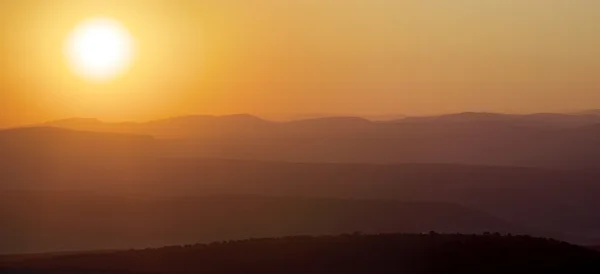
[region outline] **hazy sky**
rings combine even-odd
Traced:
[[[147,119],[186,114],[256,113],[260,114],[307,113],[375,114],[380,113],[429,114],[464,111],[528,112],[549,111],[568,111],[600,107],[600,1],[594,0],[230,0],[111,0],[107,1],[43,0],[0,1],[0,126],[75,116],[114,120]],[[62,50],[67,35],[79,22],[94,16],[111,16],[127,26],[137,41],[138,49],[137,58],[128,74],[110,83],[95,84],[79,78],[69,71]]]

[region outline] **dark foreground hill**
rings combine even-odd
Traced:
[[[274,239],[257,239],[217,243],[167,247],[156,249],[66,255],[0,258],[0,272],[8,274],[39,273],[83,274],[88,273],[119,274],[123,273],[134,274],[151,273],[155,274],[180,273],[229,273],[263,274],[270,273],[326,273],[331,274],[362,273],[366,274],[389,273],[478,273],[492,274],[497,273],[600,273],[600,252],[552,240],[525,236],[475,235],[444,235],[431,233],[426,235],[404,235],[400,234],[378,235],[352,235],[313,237],[303,236]]]
[[[419,233],[433,230],[450,233],[479,233],[490,231],[521,233],[534,233],[485,214],[454,204],[447,203],[382,201],[248,196],[227,196],[160,198],[111,196],[80,192],[72,193],[37,193],[0,193],[0,253],[22,253],[101,249],[143,248],[196,242],[206,242],[257,237],[278,237],[288,235],[327,235],[362,231],[368,233]]]

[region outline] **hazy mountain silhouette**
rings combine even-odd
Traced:
[[[259,239],[179,246],[173,246],[156,249],[60,254],[0,257],[0,272],[8,274],[19,273],[104,273],[109,274],[116,273],[272,273],[474,273],[598,273],[600,269],[600,253],[593,250],[556,241],[525,236],[503,236],[499,234],[477,235],[447,235],[431,233],[426,235],[408,234],[363,235],[358,234],[320,237],[299,236],[274,239]]]
[[[190,242],[240,239],[252,237],[274,237],[300,234],[317,235],[347,233],[362,231],[371,233],[394,232],[425,232],[433,230],[442,232],[481,233],[487,231],[495,231],[519,233],[542,233],[520,227],[479,212],[454,204],[447,203],[382,201],[253,196],[220,196],[157,198],[134,196],[103,195],[86,192],[0,192],[0,253],[20,253],[99,249],[160,247],[164,245],[183,244]]]
[[[543,128],[562,127],[575,127],[593,124],[600,123],[600,117],[595,114],[586,112],[577,114],[547,113],[519,114],[506,114],[478,112],[466,112],[436,116],[416,117],[410,117],[394,121],[401,123],[429,122],[446,123],[482,122],[495,123],[505,123],[517,126],[523,126]]]
[[[457,114],[429,117],[413,117],[387,122],[373,122],[362,118],[346,117],[321,118],[286,122],[271,122],[249,115],[213,116],[196,116],[180,117],[143,123],[99,123],[95,120],[73,119],[47,123],[47,125],[79,130],[150,135],[163,140],[163,155],[182,157],[211,157],[300,162],[351,162],[374,163],[449,163],[479,165],[496,165],[564,168],[598,168],[600,164],[600,145],[596,140],[600,131],[592,130],[600,124],[600,115],[546,114],[514,115],[486,113],[461,113]]]
[[[234,114],[236,115],[218,116],[200,115],[176,117],[142,123],[103,123],[93,119],[87,119],[75,118],[50,122],[43,124],[46,126],[53,126],[76,130],[123,133],[131,133],[151,135],[161,138],[185,138],[216,137],[220,138],[252,136],[254,134],[265,134],[260,131],[268,131],[270,126],[276,124],[248,114]]]
[[[100,191],[121,194],[162,195],[250,194],[371,199],[393,199],[409,201],[444,202],[458,204],[488,213],[513,223],[543,231],[556,231],[568,234],[566,239],[580,242],[581,238],[571,236],[599,237],[600,221],[597,217],[600,206],[598,199],[600,173],[593,171],[576,171],[507,167],[494,167],[428,164],[406,164],[392,165],[296,163],[174,158],[164,157],[164,146],[171,145],[148,137],[71,131],[62,129],[39,129],[31,128],[0,132],[0,150],[4,163],[0,167],[0,190]]]
[[[592,110],[588,110],[576,113],[574,114],[578,114],[581,115],[581,114],[588,115],[593,115],[600,116],[600,109],[590,109]]]
[[[121,195],[126,193],[146,196],[169,195],[253,194],[276,196],[300,196],[353,199],[391,199],[404,201],[455,204],[472,208],[534,231],[558,231],[561,239],[588,243],[588,238],[599,238],[600,220],[596,217],[600,207],[598,199],[600,173],[595,170],[600,144],[595,137],[600,133],[600,125],[552,128],[526,127],[503,123],[475,122],[438,122],[376,123],[358,118],[327,118],[281,123],[270,122],[248,115],[219,117],[184,117],[146,123],[107,124],[92,120],[70,120],[62,123],[101,127],[94,132],[45,127],[20,128],[0,131],[0,191],[95,191]],[[312,161],[389,163],[408,161],[429,163],[384,165],[339,163],[297,163],[181,158],[180,156]],[[562,167],[562,170],[514,167],[432,164],[432,162],[469,163],[478,161],[482,164],[495,163]],[[173,133],[183,129],[188,139],[164,139],[152,136],[150,129]],[[569,170],[565,167],[591,168],[587,170]]]

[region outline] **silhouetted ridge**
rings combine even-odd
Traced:
[[[323,117],[321,118],[316,118],[300,120],[291,121],[290,124],[312,124],[335,125],[340,125],[338,124],[347,125],[361,125],[374,123],[367,119],[359,117]]]
[[[68,126],[66,127],[75,126],[95,126],[100,125],[105,123],[100,120],[95,118],[82,118],[77,117],[73,118],[70,118],[52,121],[44,123],[43,125],[60,127],[61,126]]]
[[[234,114],[230,115],[219,116],[207,115],[195,115],[176,117],[148,122],[151,123],[157,124],[168,123],[183,124],[188,125],[192,125],[195,123],[218,122],[237,123],[267,123],[267,121],[255,116],[247,114]]]
[[[593,110],[588,110],[577,113],[574,114],[594,115],[599,116],[600,116],[600,109],[591,109]]]
[[[135,135],[129,134],[107,133],[67,129],[59,127],[55,127],[49,126],[43,127],[29,127],[15,128],[0,130],[0,136],[7,139],[20,137],[43,138],[57,138],[61,137],[66,138],[101,138],[126,139],[149,140],[153,140],[154,138],[148,135]]]
[[[211,157],[279,161],[308,162],[416,163],[451,163],[455,164],[521,166],[569,169],[594,169],[600,166],[600,148],[596,141],[599,132],[593,130],[593,126],[600,123],[600,116],[544,113],[518,115],[514,114],[479,113],[470,112],[428,117],[410,117],[392,122],[375,122],[355,117],[331,117],[285,122],[272,122],[247,114],[220,116],[183,116],[143,123],[100,123],[96,121],[68,122],[64,121],[56,125],[61,127],[91,131],[150,135],[166,142],[161,147],[164,151],[164,156],[177,157]]]
[[[65,274],[100,273],[110,274],[125,273],[216,273],[261,273],[338,273],[342,274],[353,273],[438,273],[478,273],[502,274],[509,273],[598,273],[600,269],[600,254],[592,250],[548,239],[534,238],[527,236],[503,236],[499,234],[479,235],[447,235],[432,233],[424,234],[347,235],[315,237],[303,236],[235,241],[129,251],[31,257],[25,256],[6,259],[0,266],[1,273],[61,273]]]
[[[506,119],[508,115],[502,114],[493,113],[477,112],[462,112],[464,113],[449,114],[437,116],[411,117],[406,117],[408,118],[398,120],[398,122],[411,122],[424,121],[447,122],[455,122],[490,121],[501,121]]]

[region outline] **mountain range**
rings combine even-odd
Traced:
[[[58,250],[153,246],[256,236],[280,236],[296,233],[338,233],[360,230],[372,232],[419,232],[431,230],[450,232],[479,232],[490,231],[523,232],[586,244],[597,244],[600,234],[599,201],[600,126],[590,114],[558,114],[510,115],[475,113],[463,113],[436,117],[410,117],[394,121],[378,122],[352,117],[333,117],[284,122],[271,122],[250,115],[182,117],[144,123],[106,123],[93,119],[74,119],[58,121],[28,127],[0,130],[0,195],[2,199],[0,210],[4,224],[3,242],[13,241],[2,252]],[[143,231],[142,223],[163,224],[160,236],[127,240],[123,235],[109,234],[122,229],[107,217],[137,220],[130,231]],[[257,208],[253,218],[262,220],[251,230],[257,233],[194,234],[189,231],[206,232],[223,223],[230,227],[244,226],[234,218],[247,214],[246,208]],[[46,225],[52,228],[51,233],[26,245],[23,241],[36,238]],[[87,231],[79,228],[102,223],[114,225]],[[74,217],[72,209],[78,209],[94,218]],[[230,204],[242,205],[217,218]],[[134,208],[144,218],[139,219],[126,208]],[[95,202],[95,195],[104,195],[106,202]],[[52,239],[67,239],[70,234],[73,240],[52,243]],[[159,208],[166,208],[160,215],[149,216]],[[66,195],[63,203],[52,195]],[[188,202],[189,207],[172,206]],[[288,216],[302,216],[296,222]],[[283,222],[279,230],[275,229],[278,221]],[[174,237],[180,233],[188,236],[181,238]],[[270,207],[283,210],[274,213]],[[208,218],[206,223],[195,218]],[[415,218],[414,212],[424,212]]]
[[[420,202],[437,202],[457,204],[478,210],[515,224],[542,231],[553,231],[576,237],[567,239],[579,242],[599,236],[600,226],[597,216],[600,206],[598,200],[600,172],[593,170],[548,169],[543,168],[422,163],[418,164],[324,163],[299,163],[207,158],[178,158],[166,156],[162,152],[163,141],[147,136],[84,132],[52,128],[26,128],[0,132],[0,154],[4,159],[0,169],[0,191],[87,191],[105,193],[150,196],[258,195],[279,196],[298,196],[327,198],[393,200]]]
[[[245,114],[225,116],[186,116],[141,123],[106,123],[93,119],[70,119],[45,123],[41,126],[76,130],[153,136],[160,144],[157,148],[162,156],[183,157],[208,157],[295,162],[331,162],[391,164],[396,163],[445,163],[475,165],[493,165],[539,167],[558,169],[596,169],[600,167],[600,116],[588,112],[581,114],[558,114],[546,113],[523,115],[484,113],[464,113],[427,117],[411,117],[385,122],[376,122],[357,117],[331,117],[283,122],[273,122]]]

